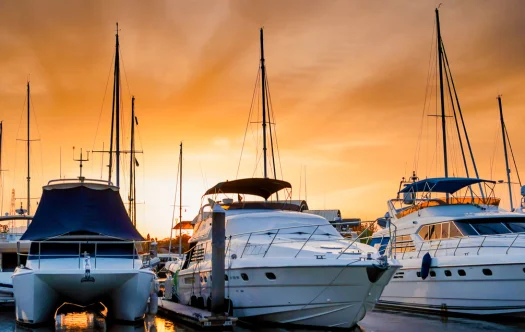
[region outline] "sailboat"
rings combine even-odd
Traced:
[[[493,315],[510,314],[524,315],[525,309],[525,300],[522,295],[525,283],[525,217],[521,214],[510,212],[499,207],[500,199],[494,196],[495,181],[480,179],[476,170],[476,177],[468,177],[468,170],[466,166],[467,177],[450,177],[448,173],[444,99],[443,61],[447,64],[445,71],[446,85],[452,81],[439,24],[439,12],[436,8],[437,46],[439,61],[442,133],[443,137],[444,177],[419,179],[415,173],[408,181],[402,180],[396,198],[388,201],[388,211],[385,216],[387,222],[395,232],[384,229],[373,234],[371,244],[391,257],[399,259],[403,266],[395,275],[382,294],[379,303],[383,307],[432,312],[444,315],[451,314]],[[461,113],[456,93],[456,106]]]
[[[259,322],[293,324],[324,327],[351,327],[364,318],[367,312],[373,309],[386,284],[400,266],[397,261],[380,255],[373,247],[343,238],[325,218],[301,212],[301,207],[291,202],[291,186],[289,182],[268,177],[266,136],[267,126],[266,82],[263,41],[263,29],[260,33],[261,49],[261,71],[264,178],[247,178],[221,182],[207,190],[204,194],[193,235],[189,241],[191,249],[187,252],[182,268],[178,273],[176,293],[181,303],[199,307],[211,306],[211,278],[225,278],[225,312],[241,319]],[[211,253],[212,229],[209,211],[219,204],[226,212],[226,233],[225,276],[211,276]]]
[[[13,205],[10,212],[0,216],[0,302],[14,302],[13,287],[11,277],[15,269],[20,263],[17,258],[17,249],[24,253],[29,253],[29,241],[22,241],[18,242],[26,230],[32,219],[30,212],[30,152],[29,154],[31,141],[30,136],[30,82],[27,82],[27,178],[27,193],[26,210],[21,206],[16,210]],[[0,121],[0,172],[3,172],[2,163],[2,147],[3,123]],[[14,204],[14,188],[12,194],[12,204]],[[26,263],[24,258],[21,263]]]
[[[62,179],[52,180],[44,187],[41,200],[32,222],[20,240],[32,241],[26,263],[17,267],[12,277],[16,307],[16,322],[28,324],[38,324],[52,320],[56,309],[64,302],[87,306],[101,301],[108,309],[108,316],[121,321],[134,322],[143,319],[154,275],[147,262],[143,263],[142,257],[147,255],[149,242],[144,240],[134,226],[126,210],[119,192],[120,181],[119,166],[120,151],[119,142],[120,115],[119,110],[120,101],[119,40],[117,25],[113,98],[114,102],[112,120],[109,176],[107,180],[86,179],[82,173],[82,163],[87,160],[80,153],[80,176],[75,179]],[[116,186],[111,182],[112,156],[114,152],[116,159]],[[113,152],[113,129],[115,129],[116,150]],[[25,256],[20,251],[19,257]]]

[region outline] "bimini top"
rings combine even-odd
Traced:
[[[439,192],[451,194],[456,192],[461,189],[470,185],[484,182],[491,183],[495,184],[495,181],[479,179],[475,178],[466,178],[453,177],[449,178],[430,178],[426,179],[406,185],[399,193],[416,192]]]
[[[144,239],[133,226],[127,214],[118,190],[114,187],[106,185],[81,183],[63,185],[51,185],[44,187],[40,203],[27,230],[20,240],[42,240],[61,235],[77,234],[104,235],[121,239],[142,241]]]
[[[231,181],[221,182],[206,191],[204,195],[233,193],[253,195],[268,199],[273,194],[283,189],[291,188],[291,184],[285,181],[266,178],[247,178]]]

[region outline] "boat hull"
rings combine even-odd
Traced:
[[[84,271],[78,270],[56,270],[52,271],[44,270],[17,269],[12,277],[15,297],[16,315],[17,322],[28,324],[37,324],[51,321],[58,306],[64,302],[69,302],[81,305],[87,305],[98,302],[104,303],[108,308],[108,316],[114,319],[125,321],[135,321],[143,318],[150,293],[153,276],[153,272],[146,270],[94,270],[90,275],[94,281],[82,281],[86,276]]]
[[[421,270],[414,266],[414,260],[405,260],[400,262],[407,265],[399,271],[385,289],[381,297],[378,305],[383,307],[432,312],[445,315],[449,314],[468,315],[508,315],[525,317],[525,300],[522,296],[525,292],[525,259],[517,257],[516,262],[503,262],[500,257],[493,256],[494,260],[486,256],[477,258],[478,260],[484,259],[484,263],[464,259],[462,264],[440,257],[440,265],[430,267],[431,274],[425,281],[416,275]]]
[[[225,271],[228,278],[224,296],[231,299],[233,307],[233,315],[241,319],[259,322],[329,327],[351,327],[364,318],[367,312],[373,309],[384,288],[399,266],[391,266],[374,282],[370,280],[367,269],[377,269],[371,264],[362,266],[348,265],[338,266],[319,266],[234,268]],[[186,304],[190,303],[192,295],[203,298],[205,304],[210,295],[211,287],[210,271],[198,271],[194,274],[190,271],[179,271],[179,295],[181,303]],[[273,280],[268,279],[265,274],[271,272],[277,277]],[[193,285],[188,282],[192,277],[197,282]]]

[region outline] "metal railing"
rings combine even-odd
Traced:
[[[149,245],[150,241],[73,241],[31,241],[31,245],[29,253],[20,253],[20,242],[17,243],[17,248],[18,262],[20,262],[20,256],[27,256],[27,262],[32,261],[38,261],[38,269],[41,269],[41,260],[48,258],[78,258],[78,269],[83,269],[82,264],[82,260],[86,257],[85,254],[94,260],[93,269],[97,269],[97,258],[128,258],[132,260],[132,267],[134,270],[136,265],[135,260],[149,257]],[[68,245],[67,252],[71,251],[72,245],[78,245],[78,254],[62,253],[51,254],[42,252],[42,245],[46,246],[49,244]],[[126,254],[104,253],[99,253],[99,245],[129,245],[133,245],[132,253]],[[94,246],[94,252],[88,252],[86,250],[82,253],[82,248],[88,246]],[[59,246],[53,249],[53,251],[57,252],[61,251]],[[38,253],[32,252],[35,250],[34,245],[38,245]],[[147,262],[143,262],[143,266],[145,266]],[[129,250],[129,248],[125,248],[125,250]],[[36,269],[33,265],[32,269]],[[142,246],[146,244],[144,248]]]
[[[334,234],[324,233],[316,233],[320,227],[333,227],[334,224],[318,224],[316,225],[304,225],[284,227],[236,234],[227,237],[228,242],[226,246],[227,250],[233,251],[232,246],[232,240],[236,240],[246,236],[248,238],[242,247],[237,244],[236,252],[240,252],[239,259],[246,255],[252,255],[266,257],[271,248],[279,244],[295,244],[300,247],[293,257],[296,258],[309,243],[330,242],[348,243],[346,246],[334,248],[339,250],[337,260],[351,248],[354,250],[353,254],[357,253],[362,255],[363,251],[356,246],[352,247],[356,242],[361,240],[363,236],[370,228],[372,223],[353,240],[345,238],[338,237]],[[259,239],[259,235],[272,237],[267,243],[264,241],[250,241],[257,237]],[[286,232],[290,230],[297,230],[300,229],[314,229],[308,232],[303,231],[291,232]],[[323,236],[329,237],[325,239],[314,238],[314,235]],[[294,235],[304,236],[300,239],[294,239]],[[260,250],[255,253],[257,246]],[[251,247],[251,253],[248,252]],[[277,235],[281,235],[280,239]]]
[[[509,233],[505,234],[480,235],[441,239],[427,241],[415,242],[413,246],[409,246],[396,248],[394,242],[393,249],[390,241],[387,247],[390,256],[397,254],[401,255],[401,259],[404,259],[406,255],[413,255],[407,258],[419,258],[427,252],[435,257],[444,256],[458,256],[496,254],[509,254],[510,249],[525,249],[525,233]],[[485,251],[488,249],[496,249],[489,252]],[[385,237],[384,235],[381,240]]]

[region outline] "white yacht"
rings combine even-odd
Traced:
[[[484,315],[505,314],[523,314],[525,310],[525,300],[522,295],[525,288],[525,216],[498,208],[499,199],[494,197],[492,189],[495,182],[469,178],[431,178],[407,184],[400,192],[404,197],[389,201],[387,219],[396,231],[392,232],[386,228],[374,234],[371,244],[382,252],[391,252],[391,256],[397,258],[403,266],[385,289],[380,299],[380,305],[406,309],[429,310],[441,313],[450,313]],[[484,196],[475,194],[480,184],[485,185]]]
[[[225,310],[236,317],[256,321],[328,327],[351,327],[364,318],[365,314],[373,309],[384,288],[400,265],[395,259],[388,259],[372,247],[355,240],[344,239],[324,217],[299,212],[299,206],[283,201],[269,201],[270,196],[280,191],[288,191],[286,198],[290,198],[291,186],[288,182],[265,178],[250,178],[219,183],[204,194],[215,196],[202,206],[194,234],[190,241],[191,248],[178,275],[177,292],[180,303],[203,307],[211,303],[211,219],[208,213],[215,203],[226,209],[226,248],[225,273],[227,306]],[[248,201],[246,197],[259,196],[259,201]],[[217,195],[225,195],[220,201]],[[227,196],[238,198],[236,202]]]
[[[20,240],[32,241],[25,265],[17,267],[12,277],[16,309],[16,318],[18,322],[29,324],[43,323],[52,320],[55,311],[62,303],[67,302],[85,306],[95,303],[102,302],[108,309],[108,315],[116,320],[133,321],[143,319],[154,274],[142,261],[141,256],[148,253],[147,243],[133,226],[124,206],[117,188],[106,181],[94,180],[86,180],[82,177],[78,180],[59,180],[51,181],[43,189],[42,197],[31,224]]]

